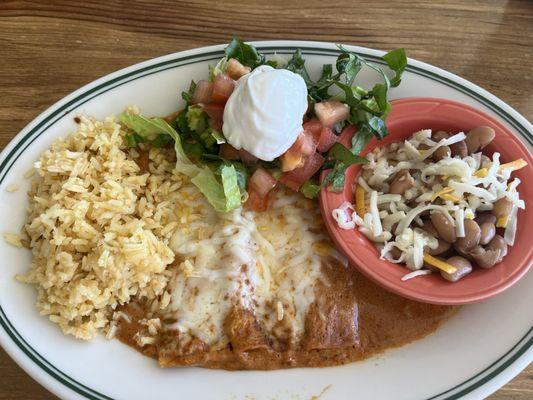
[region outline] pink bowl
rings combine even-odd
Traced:
[[[469,275],[458,282],[452,283],[445,280],[438,274],[417,277],[407,281],[401,281],[401,277],[410,271],[404,267],[382,260],[372,242],[356,230],[344,230],[339,228],[332,216],[332,211],[345,201],[354,202],[353,183],[360,170],[359,164],[349,167],[346,172],[346,183],[342,193],[335,193],[322,189],[320,196],[321,211],[328,230],[338,249],[346,255],[352,265],[369,278],[386,289],[399,295],[418,301],[436,304],[455,305],[477,302],[487,299],[500,293],[511,286],[527,273],[533,262],[533,243],[527,228],[533,226],[533,210],[529,210],[529,199],[533,198],[533,158],[530,152],[512,132],[496,119],[467,105],[446,99],[426,98],[409,98],[393,101],[392,112],[387,121],[389,135],[382,141],[372,140],[362,153],[367,153],[376,147],[385,146],[393,142],[405,139],[415,132],[422,129],[443,130],[456,133],[469,130],[477,126],[486,125],[495,129],[496,136],[492,143],[483,151],[490,157],[494,151],[500,152],[502,164],[522,157],[528,162],[528,166],[512,174],[522,180],[518,188],[521,198],[526,201],[526,210],[519,210],[518,228],[515,242],[502,262],[491,269],[485,270],[477,268]],[[353,132],[345,132],[340,139],[344,145],[349,146]]]

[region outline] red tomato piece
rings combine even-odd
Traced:
[[[212,94],[213,90],[213,83],[206,80],[200,80],[197,85],[193,94],[191,102],[194,104],[203,103],[208,103],[211,99]]]
[[[281,171],[286,172],[291,171],[299,167],[303,166],[304,162],[304,158],[303,154],[297,152],[293,152],[290,148],[289,150],[280,156],[279,159],[281,163]]]
[[[223,122],[224,105],[222,104],[211,103],[203,105],[203,110],[208,116],[210,121],[210,126],[214,129],[221,131]]]
[[[338,136],[334,134],[332,130],[328,127],[324,127],[321,132],[319,141],[318,142],[317,146],[317,150],[322,153],[323,153],[329,150],[333,145],[335,143],[338,141]]]
[[[268,200],[269,202],[268,193],[266,196],[262,197],[256,192],[252,190],[248,190],[248,198],[244,205],[244,208],[252,211],[261,212],[268,210]]]
[[[316,142],[313,137],[312,133],[308,131],[303,131],[298,137],[295,142],[288,151],[292,151],[293,153],[297,153],[302,154],[306,156],[312,155],[316,150],[316,146],[317,146]]]
[[[235,81],[228,76],[228,75],[224,73],[219,73],[221,74],[216,75],[213,85],[213,89],[211,98],[212,102],[225,104],[228,99],[233,91],[235,85]]]
[[[283,173],[280,181],[293,190],[298,191],[303,183],[313,176],[320,168],[323,164],[325,160],[323,156],[318,153],[314,153],[313,155],[307,158],[303,166],[292,171]]]
[[[250,72],[251,68],[243,65],[237,60],[232,58],[230,59],[229,59],[227,63],[226,72],[232,79],[237,80],[242,76]]]
[[[317,142],[318,142],[321,132],[322,128],[323,128],[322,124],[319,120],[315,119],[311,119],[303,124],[303,128],[306,132],[310,132],[315,140]]]
[[[259,167],[251,176],[248,182],[248,186],[249,190],[258,193],[260,197],[264,197],[277,185],[277,180],[268,172],[264,168]]]
[[[344,120],[349,117],[349,108],[344,104],[338,101],[334,100],[328,100],[320,103],[316,103],[314,109],[316,115],[322,124],[326,126],[330,127],[336,123]]]

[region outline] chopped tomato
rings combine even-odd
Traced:
[[[237,60],[233,58],[230,58],[227,63],[226,72],[232,79],[237,80],[242,76],[250,72],[251,68],[243,65]]]
[[[300,133],[294,144],[286,152],[280,156],[281,166],[282,171],[286,172],[291,171],[299,167],[303,166],[306,157],[312,155],[316,152],[317,144],[317,140],[315,140],[313,132],[309,129]]]
[[[212,102],[225,104],[228,99],[233,91],[235,85],[235,81],[228,76],[228,75],[224,73],[219,73],[221,74],[216,75],[213,85],[213,89],[211,98]]]
[[[280,181],[293,190],[298,191],[303,183],[313,176],[320,168],[323,164],[325,160],[323,156],[318,153],[314,153],[314,154],[306,159],[303,166],[292,171],[283,173]]]
[[[344,104],[338,101],[334,100],[328,100],[320,103],[316,103],[314,109],[315,109],[315,113],[318,118],[323,125],[330,127],[336,123],[344,120],[349,117],[349,108]]]
[[[300,153],[291,151],[290,149],[280,156],[281,168],[282,171],[285,172],[291,171],[299,167],[303,166],[304,162],[304,155]]]
[[[210,121],[210,126],[214,129],[221,131],[222,127],[223,120],[224,106],[223,104],[210,103],[202,106],[204,111],[208,116]]]
[[[323,128],[322,124],[319,120],[315,119],[311,119],[303,124],[303,129],[306,131],[311,133],[316,142],[318,142],[321,132],[322,128]]]
[[[316,150],[316,142],[311,133],[307,131],[303,131],[303,132],[299,134],[298,138],[288,151],[292,151],[293,153],[297,153],[302,154],[306,156],[312,155]]]
[[[197,84],[195,89],[191,100],[193,104],[204,103],[202,104],[208,103],[211,99],[212,94],[213,90],[213,83],[206,80],[200,80]]]
[[[248,198],[244,205],[244,208],[250,210],[260,212],[266,211],[268,208],[268,192],[266,196],[262,197],[256,192],[252,190],[248,190]]]
[[[319,152],[323,153],[329,150],[333,145],[335,143],[338,141],[338,136],[334,134],[332,130],[328,127],[324,127],[321,131],[320,135],[320,139],[318,140],[317,149]]]
[[[258,162],[258,158],[254,156],[245,150],[244,149],[240,149],[239,152],[240,159],[242,160],[244,164],[248,165],[252,165]]]
[[[226,143],[222,143],[220,147],[219,152],[220,157],[221,157],[228,160],[239,160],[240,156],[239,151],[232,146]]]
[[[258,193],[261,197],[265,197],[269,192],[270,190],[274,188],[278,181],[269,173],[263,168],[259,167],[251,176],[248,182],[248,186],[249,190]]]

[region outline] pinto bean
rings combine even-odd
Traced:
[[[507,254],[508,250],[508,246],[504,239],[501,235],[495,235],[494,237],[489,243],[486,247],[487,249],[492,250],[500,250],[500,258],[499,258],[498,262],[502,260]]]
[[[455,228],[452,224],[443,214],[438,212],[433,212],[430,217],[432,223],[434,227],[437,231],[440,238],[449,243],[453,243],[456,239],[456,235]]]
[[[390,185],[389,193],[394,194],[403,194],[407,190],[414,186],[414,180],[410,174],[409,171],[404,169],[397,172],[393,180]]]
[[[475,153],[487,146],[495,137],[495,132],[493,128],[486,126],[482,126],[474,128],[467,133],[465,141],[468,149],[469,154]]]
[[[393,259],[398,260],[402,253],[397,247],[392,247],[392,249],[390,251],[390,255],[391,255]]]
[[[505,197],[503,197],[495,202],[493,206],[492,213],[498,219],[509,215],[512,209],[512,203]]]
[[[437,231],[430,220],[424,220],[423,223],[422,229],[430,235],[434,237],[438,240],[438,247],[435,249],[427,248],[425,249],[429,254],[434,256],[443,254],[451,247],[450,243],[440,239]]]
[[[441,255],[449,250],[451,246],[451,244],[441,239],[438,239],[438,247],[434,249],[432,249],[428,248],[427,251],[430,255],[434,256]]]
[[[456,268],[456,272],[449,274],[444,271],[440,270],[440,273],[443,278],[451,282],[455,282],[462,278],[468,274],[472,271],[472,266],[470,262],[466,258],[458,256],[449,257],[446,262]]]
[[[495,224],[497,219],[496,218],[492,213],[488,212],[483,212],[485,213],[480,213],[475,219],[475,220],[480,226],[485,222],[490,222],[494,224]]]
[[[489,221],[486,221],[478,225],[480,226],[481,234],[479,242],[482,245],[487,245],[494,237],[496,233],[496,227],[494,223]]]
[[[475,261],[478,266],[482,268],[491,268],[497,263],[501,260],[501,249],[485,249],[480,246],[478,246],[471,250],[469,254],[471,258]]]
[[[478,224],[473,220],[465,219],[464,224],[465,236],[463,237],[457,238],[456,247],[460,252],[464,254],[468,254],[469,250],[475,247],[479,244],[481,235],[481,230]]]
[[[451,152],[452,156],[458,156],[462,158],[467,156],[468,154],[468,149],[466,144],[464,140],[450,145]]]
[[[443,146],[441,147],[440,147],[434,152],[432,156],[433,160],[437,161],[441,161],[440,160],[451,156],[451,150],[449,146]]]
[[[432,133],[431,139],[434,141],[438,142],[443,139],[449,138],[450,136],[451,135],[447,132],[440,130],[439,131]]]
[[[439,237],[438,233],[434,226],[430,220],[426,219],[427,220],[423,220],[423,225],[421,228],[429,234],[434,237],[437,238]]]

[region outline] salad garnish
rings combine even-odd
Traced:
[[[189,177],[218,212],[227,212],[242,206],[257,211],[268,208],[268,194],[272,188],[281,183],[309,198],[315,198],[321,189],[339,191],[344,187],[344,172],[349,165],[368,162],[358,155],[372,137],[381,139],[387,135],[385,121],[392,107],[387,99],[389,89],[399,85],[407,62],[404,49],[395,49],[381,58],[394,75],[389,77],[391,73],[338,45],[340,53],[334,66],[326,63],[318,80],[313,80],[306,68],[302,52],[299,48],[287,62],[269,60],[255,47],[235,38],[226,47],[223,58],[214,66],[209,68],[209,78],[192,83],[181,95],[186,104],[182,110],[165,118],[150,118],[129,112],[122,113],[119,119],[129,132],[124,139],[129,147],[145,146],[166,147],[173,142],[177,158],[176,169]],[[223,133],[223,119],[225,106],[240,78],[263,65],[292,72],[302,78],[307,88],[309,108],[303,118],[302,132],[287,151],[272,161],[265,161],[244,150],[233,147]],[[379,81],[370,88],[365,89],[357,84],[357,76],[365,66],[379,73]],[[346,128],[356,131],[349,149],[338,142],[338,137]],[[329,170],[322,182],[318,179],[323,170]]]

